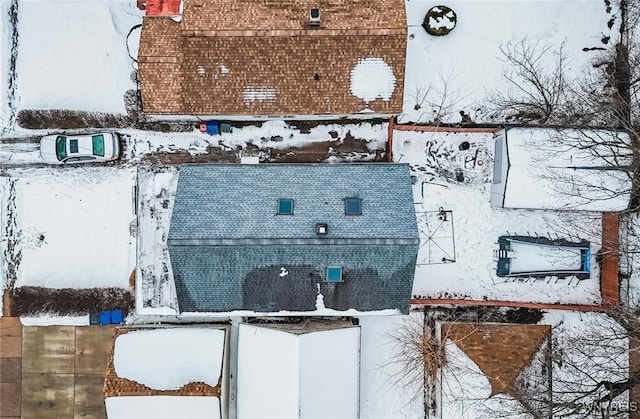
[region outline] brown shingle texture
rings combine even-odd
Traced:
[[[396,87],[388,100],[376,99],[368,103],[369,110],[381,114],[396,114],[402,111],[407,32],[404,5],[401,1],[334,1],[315,3],[303,0],[284,2],[250,0],[230,1],[186,0],[182,22],[178,23],[166,18],[148,17],[144,19],[139,57],[139,68],[144,112],[153,114],[226,115],[308,115],[325,114],[336,115],[355,114],[365,109],[366,103],[351,93],[351,70],[364,58],[380,58],[392,68]],[[308,10],[312,7],[320,7],[322,23],[319,29],[308,28]]]
[[[521,373],[531,362],[551,333],[551,327],[547,325],[499,324],[483,324],[458,323],[454,324],[443,324],[442,329],[442,336],[454,341],[480,369],[487,377],[491,386],[491,395],[502,394],[508,394],[515,386],[516,381]]]
[[[316,8],[320,9],[321,29],[353,29],[358,28],[373,29],[406,28],[406,23],[404,2],[393,0],[184,0],[183,23],[185,30],[236,30],[240,28],[246,30],[267,30],[272,29],[287,30],[304,29],[308,27],[310,9]]]

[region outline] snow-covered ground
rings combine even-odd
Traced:
[[[9,21],[9,10],[11,3],[10,1],[0,1],[0,76],[0,97],[4,99],[0,103],[0,133],[4,131],[9,122],[9,100],[7,95],[9,79],[9,65],[11,46],[11,25]]]
[[[4,143],[0,142],[0,164],[19,164],[44,163],[40,156],[40,148],[38,143]]]
[[[397,329],[403,328],[410,319],[418,321],[423,317],[422,313],[413,312],[408,316],[399,315],[393,316],[365,316],[359,317],[361,332],[360,409],[360,419],[420,418],[425,417],[424,406],[422,397],[414,397],[421,392],[421,383],[410,380],[403,380],[398,375],[401,364],[397,361],[408,354],[402,352],[403,349],[392,336]]]
[[[412,174],[415,178],[414,189],[414,201],[421,240],[413,292],[414,296],[422,298],[448,298],[574,304],[596,304],[600,302],[598,267],[595,257],[600,247],[601,217],[600,213],[525,210],[491,209],[490,204],[493,146],[492,133],[466,133],[393,131],[393,161],[410,164]],[[572,239],[585,239],[591,241],[591,277],[586,280],[549,278],[543,279],[510,279],[497,277],[493,251],[497,246],[498,236],[517,234]],[[461,152],[459,145],[465,141],[469,143],[469,149]]]
[[[9,179],[6,177],[0,177],[0,258],[0,294],[4,294],[3,293],[8,284],[8,274],[7,270],[8,266],[6,255],[7,249],[9,242],[9,236],[13,234],[9,225],[8,226],[9,221],[7,217],[9,216],[9,196],[11,196]],[[0,317],[2,316],[3,302],[3,298],[0,298]]]
[[[129,129],[118,130],[124,139],[122,160],[137,163],[155,153],[186,153],[196,156],[208,153],[210,147],[220,148],[225,151],[233,151],[239,158],[246,155],[254,155],[267,162],[270,157],[270,149],[282,150],[311,145],[315,143],[334,141],[339,143],[350,137],[366,142],[367,151],[358,151],[340,155],[340,161],[359,161],[370,160],[376,151],[384,150],[386,146],[388,124],[355,123],[349,124],[323,124],[310,128],[309,132],[304,132],[297,128],[282,121],[267,121],[258,126],[248,126],[233,128],[233,132],[210,136],[201,132],[195,128],[189,132],[175,132],[167,133]],[[17,164],[44,163],[40,156],[40,148],[38,143],[0,143],[0,164]],[[20,132],[25,135],[38,136],[52,133],[45,130],[24,130]],[[328,162],[338,161],[334,151],[329,145],[327,149]]]
[[[607,26],[607,21],[616,13],[606,14],[604,2],[589,0],[527,1],[487,1],[451,0],[446,3],[457,15],[457,25],[447,36],[431,36],[421,26],[426,13],[435,3],[424,0],[406,0],[406,8],[409,27],[403,113],[400,117],[400,122],[431,122],[438,117],[444,122],[458,122],[462,119],[458,111],[463,111],[476,122],[485,122],[489,119],[482,109],[489,93],[496,90],[506,91],[507,87],[503,72],[507,67],[505,62],[500,60],[500,47],[509,43],[517,43],[525,39],[540,45],[555,45],[553,52],[557,51],[560,44],[565,42],[564,50],[570,59],[567,77],[579,77],[593,57],[594,52],[584,52],[582,48],[603,47],[601,39],[606,36],[615,37],[616,24],[611,30]],[[556,59],[552,53],[546,59]],[[413,108],[420,104],[420,109]]]
[[[221,147],[227,150],[236,150],[240,154],[239,149],[245,148],[250,143],[262,149],[274,148],[279,149],[286,149],[294,147],[301,147],[318,142],[343,140],[350,135],[357,139],[366,139],[368,151],[384,150],[387,138],[387,124],[372,124],[367,122],[348,124],[321,124],[310,129],[308,133],[304,133],[299,129],[282,121],[267,121],[258,126],[247,126],[236,128],[230,133],[223,133],[213,136],[202,133],[194,128],[192,132],[180,133],[162,133],[137,130],[121,130],[122,133],[130,136],[125,147],[125,159],[137,160],[152,153],[186,151],[193,155],[206,153],[209,147]],[[366,153],[354,153],[353,160],[366,160],[368,156]],[[263,159],[268,159],[269,155],[262,151],[257,155]],[[330,155],[332,150],[327,150]]]
[[[628,374],[628,339],[613,337],[617,333],[624,336],[624,331],[606,315],[601,313],[581,313],[565,311],[553,311],[546,314],[539,324],[552,325],[551,347],[552,355],[551,388],[555,407],[553,416],[572,417],[593,417],[566,415],[575,407],[572,403],[576,401],[584,403],[587,409],[591,401],[602,395],[603,388],[578,400],[579,394],[586,394],[601,380],[609,380],[613,382],[624,379]],[[473,361],[454,343],[448,340],[446,347],[447,364],[442,370],[440,382],[440,405],[439,412],[441,418],[474,419],[504,417],[532,417],[527,415],[524,407],[510,395],[500,394],[491,396],[491,387],[487,378]],[[626,392],[613,401],[620,406],[625,406],[628,396]],[[545,351],[540,351],[531,363],[539,362]],[[526,368],[522,375],[534,373]],[[534,377],[522,377],[526,380],[536,381]]]
[[[553,379],[553,393],[558,395],[557,400],[565,400],[576,393],[583,393],[594,388],[595,384],[603,380],[618,382],[625,380],[629,375],[629,342],[627,332],[614,320],[605,314],[599,313],[582,313],[554,311],[546,314],[542,322],[554,326],[552,330],[554,342],[554,357],[561,360],[555,363],[552,373]],[[587,405],[594,400],[602,397],[605,392],[605,388],[600,388],[579,401]],[[626,391],[613,400],[613,409],[617,406],[621,408],[627,404],[629,395]]]
[[[58,1],[34,1],[20,2],[18,17],[19,44],[17,66],[18,109],[67,109],[125,114],[124,97],[125,91],[136,87],[131,78],[134,64],[127,51],[126,36],[133,26],[142,22],[143,11],[138,10],[134,1],[68,0]]]
[[[43,315],[27,316],[21,316],[20,321],[23,326],[47,326],[51,325],[62,326],[86,326],[90,325],[90,316],[89,314],[77,316],[64,316],[49,314],[41,314]]]
[[[17,271],[16,286],[40,286],[52,288],[77,288],[110,287],[128,288],[130,276],[135,266],[135,220],[132,194],[136,176],[135,170],[109,167],[69,168],[12,171],[10,181],[14,183],[15,191],[9,199],[17,224],[13,233],[16,243],[14,254],[22,254]]]

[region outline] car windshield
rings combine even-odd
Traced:
[[[104,156],[104,136],[102,135],[93,135],[92,138],[93,154],[97,156]]]
[[[62,160],[66,158],[67,157],[66,142],[66,137],[62,136],[58,136],[56,139],[56,155],[58,159],[58,160]]]

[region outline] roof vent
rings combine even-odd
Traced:
[[[328,233],[328,225],[325,223],[320,223],[316,224],[316,234],[319,235],[327,235]]]
[[[319,27],[320,25],[320,10],[317,8],[314,8],[310,9],[310,26],[315,27]]]

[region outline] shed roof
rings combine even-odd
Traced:
[[[545,325],[505,324],[480,324],[462,323],[450,324],[443,324],[442,336],[448,338],[464,351],[467,355],[480,369],[488,379],[491,386],[491,395],[512,393],[516,387],[516,381],[521,373],[531,362],[551,333],[551,326]]]
[[[630,200],[631,184],[629,173],[621,169],[631,164],[630,137],[627,132],[601,129],[536,128],[512,127],[505,129],[508,161],[509,165],[504,195],[504,207],[511,208],[587,210],[600,211],[620,211],[628,208]]]
[[[357,418],[359,406],[360,344],[360,327],[352,327],[298,334],[243,323],[239,327],[238,348],[238,370],[237,399],[238,419],[273,417],[284,418],[331,418],[338,419]]]
[[[352,115],[363,111],[386,115],[402,112],[406,41],[406,21],[404,4],[398,0],[363,0],[356,2],[329,0],[318,3],[305,0],[278,2],[270,0],[185,1],[182,22],[150,16],[144,19],[138,58],[144,112],[152,114],[179,114],[219,116],[250,115]],[[308,26],[309,11],[313,6],[320,9],[322,24],[314,30]],[[351,80],[360,67],[370,76],[364,94],[361,82]]]
[[[104,389],[105,398],[128,396],[140,397],[145,396],[204,396],[220,398],[225,391],[226,379],[224,374],[228,335],[228,326],[219,327],[172,327],[154,328],[146,327],[137,329],[131,328],[117,328],[114,332],[111,349],[108,355]],[[146,354],[141,358],[140,353]]]

